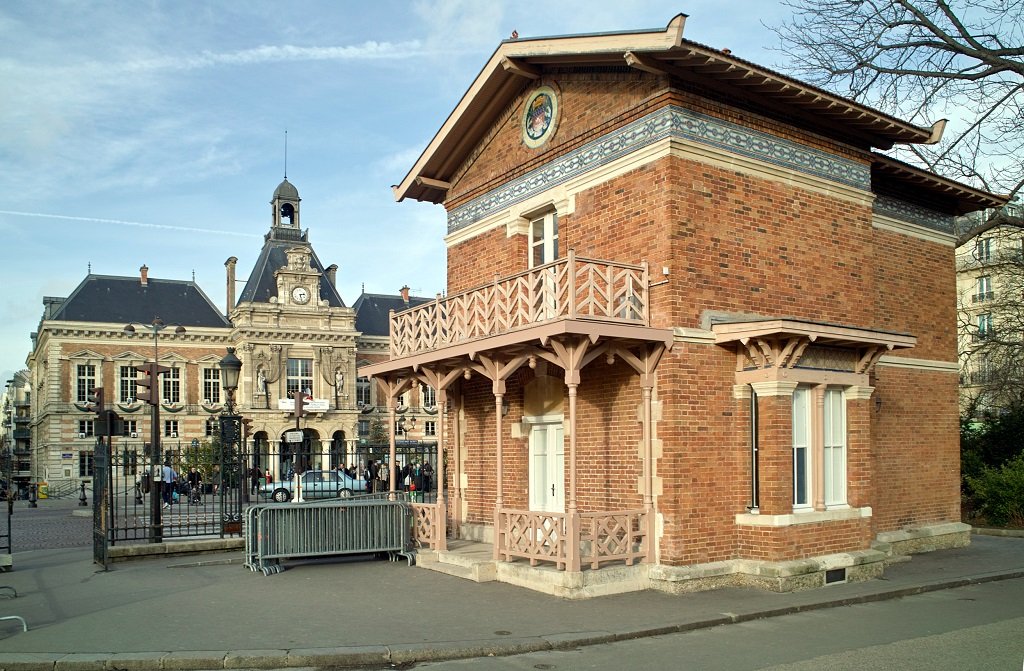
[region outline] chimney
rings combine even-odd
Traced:
[[[142,287],[148,286],[148,267],[144,264],[140,269],[140,282]]]
[[[405,304],[408,305],[409,301],[409,292],[410,288],[406,285],[405,285],[400,289],[400,293]]]
[[[331,286],[336,289],[336,274],[338,267],[335,263],[325,269],[325,274]]]
[[[235,281],[236,277],[235,272],[237,258],[232,256],[227,259],[225,263],[226,271],[226,279],[227,283],[226,290],[226,296],[227,306],[225,315],[229,316],[235,303]]]

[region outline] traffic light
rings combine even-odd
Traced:
[[[169,367],[164,366],[160,366],[154,363],[141,364],[133,368],[143,375],[135,380],[136,388],[136,399],[147,402],[150,405],[159,405],[159,375],[170,371]]]
[[[151,405],[159,405],[159,395],[158,382],[152,374],[152,364],[138,365],[133,368],[142,375],[135,380],[136,390],[135,395],[138,400],[146,402]]]
[[[298,390],[294,392],[295,405],[294,412],[296,420],[300,419],[304,413],[304,407],[306,404],[307,398],[306,394]]]
[[[242,432],[242,436],[243,440],[247,439],[249,436],[253,435],[252,428],[252,418],[241,418]]]
[[[98,418],[95,423],[94,433],[98,436],[108,437],[122,434],[124,429],[121,417],[112,410],[106,410],[98,414]]]
[[[96,413],[98,417],[102,415],[105,409],[104,404],[104,391],[102,387],[95,387],[88,392],[87,399],[87,403],[91,408]]]

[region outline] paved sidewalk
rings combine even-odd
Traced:
[[[398,563],[369,560],[292,561],[282,574],[267,576],[251,572],[242,565],[242,553],[140,560],[115,564],[106,573],[92,563],[90,547],[15,552],[13,572],[0,574],[0,584],[17,588],[18,599],[0,598],[0,615],[19,614],[29,623],[26,633],[16,621],[0,621],[0,667],[7,669],[188,669],[381,666],[418,661],[507,654],[589,644],[687,630],[819,608],[891,598],[978,582],[1024,577],[1024,539],[974,536],[971,547],[925,554],[887,568],[884,579],[788,594],[733,588],[676,596],[649,591],[573,602],[498,583],[479,584]]]

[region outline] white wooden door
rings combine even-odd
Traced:
[[[534,511],[553,512],[564,512],[565,491],[564,486],[564,446],[562,421],[555,423],[534,424],[531,428],[529,444],[530,454],[529,472],[530,482],[530,509]]]

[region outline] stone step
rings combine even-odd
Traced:
[[[488,582],[497,580],[496,563],[490,559],[482,560],[478,558],[461,556],[453,553],[419,552],[417,556],[417,565],[423,568],[466,579],[476,582]]]

